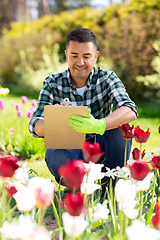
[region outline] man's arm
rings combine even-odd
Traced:
[[[78,132],[83,133],[89,133],[104,134],[105,130],[114,129],[123,124],[128,123],[136,119],[136,114],[131,108],[124,106],[116,110],[108,116],[106,118],[96,119],[90,114],[90,109],[88,112],[88,117],[86,118],[73,114],[72,114],[68,120],[68,124],[75,130]]]
[[[105,118],[104,118],[106,122],[106,130],[108,130],[116,128],[119,126],[123,125],[121,124],[129,123],[135,120],[136,118],[136,114],[131,108],[124,106],[123,106],[118,109],[117,109]]]
[[[35,133],[40,137],[44,137],[44,120],[38,120],[35,125]],[[59,106],[59,104],[55,104],[52,106]]]
[[[38,120],[35,125],[35,133],[40,137],[44,137],[44,120]]]

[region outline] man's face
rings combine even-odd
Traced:
[[[77,87],[81,87],[85,86],[89,75],[93,68],[94,64],[97,60],[98,55],[99,53],[93,43],[91,42],[80,43],[75,41],[70,41],[70,42],[65,51],[66,59],[67,60],[69,69],[70,69],[72,81],[76,88]]]

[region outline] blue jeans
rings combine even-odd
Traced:
[[[103,171],[105,171],[105,167],[109,167],[111,169],[116,167],[117,166],[123,167],[124,165],[124,156],[126,141],[127,140],[123,139],[120,131],[117,127],[116,129],[108,130],[102,135],[96,135],[96,142],[100,143],[101,151],[105,152],[104,157],[103,155],[98,163],[103,163],[104,165]],[[68,159],[72,160],[77,159],[83,159],[82,149],[47,149],[46,152],[45,158],[48,168],[52,174],[53,175],[54,175],[57,181],[60,178],[58,174],[58,170],[61,165],[65,164],[66,160]],[[128,140],[127,143],[127,161],[129,158],[130,152],[131,150],[132,140]],[[92,143],[94,143],[95,138],[94,137],[88,140]]]

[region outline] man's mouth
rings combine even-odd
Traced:
[[[76,70],[81,71],[85,70],[87,68],[83,67],[84,68],[75,67]]]

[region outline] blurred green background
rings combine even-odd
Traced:
[[[18,93],[25,94],[27,88],[27,93],[37,97],[40,89],[41,89],[44,78],[50,74],[62,71],[67,67],[64,55],[66,37],[69,32],[75,28],[80,27],[85,27],[90,29],[96,34],[98,41],[98,49],[101,53],[97,64],[102,67],[115,71],[124,84],[131,97],[135,101],[155,101],[156,105],[160,103],[160,70],[159,66],[160,62],[160,0],[135,0],[119,1],[119,4],[112,1],[104,1],[107,7],[102,7],[93,5],[93,0],[72,1],[70,0],[41,0],[37,1],[33,0],[22,0],[4,1],[0,0],[0,29],[1,33],[0,42],[0,84],[5,87],[9,87],[13,92]]]

